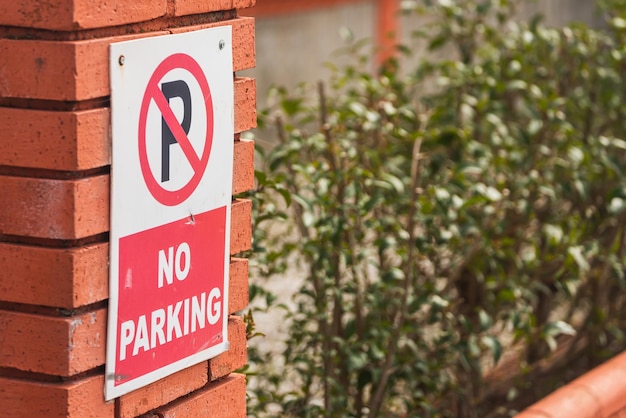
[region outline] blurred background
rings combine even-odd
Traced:
[[[327,77],[328,73],[323,64],[331,60],[338,65],[346,58],[336,52],[346,45],[346,36],[356,40],[367,39],[379,47],[378,62],[391,54],[394,46],[398,42],[410,44],[412,32],[420,27],[421,22],[414,17],[401,16],[399,12],[403,3],[415,3],[409,0],[356,0],[257,0],[255,7],[244,10],[243,14],[256,17],[256,37],[257,59],[256,68],[243,74],[257,79],[257,97],[259,108],[264,106],[268,89],[274,84],[291,88],[302,81],[314,82]],[[597,14],[595,0],[522,0],[520,13],[525,17],[538,13],[542,15],[546,24],[558,26],[572,22],[583,22],[597,27],[603,19]]]

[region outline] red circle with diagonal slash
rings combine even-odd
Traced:
[[[207,166],[212,144],[214,123],[212,98],[208,83],[200,65],[189,55],[178,53],[168,57],[160,63],[149,80],[143,99],[140,112],[138,139],[140,164],[143,177],[150,192],[157,201],[167,206],[174,206],[186,200],[194,192],[201,180]],[[181,188],[177,190],[168,190],[162,187],[156,179],[149,165],[147,151],[146,127],[148,110],[152,101],[154,101],[192,168],[194,173],[191,179]],[[207,127],[205,143],[202,154],[199,158],[184,130],[171,109],[167,100],[159,87],[159,83],[168,72],[179,68],[184,69],[191,73],[200,86],[205,105],[207,120]]]

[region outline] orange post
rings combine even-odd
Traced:
[[[622,353],[554,392],[545,398],[527,408],[515,417],[520,418],[559,418],[563,417],[574,418],[616,418],[626,416],[626,388],[622,382],[626,382],[626,353]]]
[[[377,59],[378,65],[382,65],[387,60],[396,56],[396,49],[400,26],[399,21],[400,17],[399,0],[377,0],[376,40],[379,48]]]

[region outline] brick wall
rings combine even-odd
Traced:
[[[108,256],[110,137],[108,46],[112,42],[225,25],[232,25],[235,104],[234,170],[233,191],[235,195],[253,188],[253,143],[239,139],[239,133],[255,127],[255,80],[236,76],[237,72],[255,66],[254,19],[239,17],[239,9],[254,6],[255,0],[25,0],[0,1],[0,417],[133,417],[141,415],[167,417],[245,417],[245,377],[232,372],[246,363],[245,323],[235,314],[228,319],[230,350],[212,360],[193,366],[108,403],[103,397],[108,289]],[[229,312],[234,313],[248,305],[247,260],[235,256],[251,246],[251,202],[237,198],[232,204],[231,253]]]

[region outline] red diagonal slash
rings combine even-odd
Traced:
[[[147,91],[148,93],[156,103],[163,116],[163,117],[190,164],[195,172],[201,169],[201,162],[190,141],[173,112],[167,100],[160,89],[155,85],[149,85]]]

